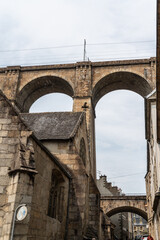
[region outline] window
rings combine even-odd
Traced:
[[[64,194],[64,189],[65,189],[63,185],[64,185],[64,180],[62,174],[56,169],[54,169],[53,171],[52,169],[51,184],[49,197],[48,212],[48,216],[58,219],[61,223],[63,216],[63,212]]]
[[[57,185],[57,181],[55,180],[57,180],[54,176],[53,170],[52,172],[51,185],[50,190],[49,203],[48,212],[48,216],[55,218],[56,218],[56,209],[57,195],[57,191],[56,187]]]

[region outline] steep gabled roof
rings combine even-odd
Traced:
[[[83,118],[84,114],[83,112],[54,112],[50,113],[26,113],[20,114],[21,117],[28,126],[34,133],[36,137],[40,140],[66,140],[71,138],[74,137],[79,125],[81,122]]]

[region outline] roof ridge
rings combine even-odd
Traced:
[[[71,111],[64,111],[60,112],[31,112],[33,113],[27,112],[29,113],[22,113],[24,112],[20,113],[23,114],[30,115],[28,114],[34,115],[47,114],[60,113],[74,113]]]
[[[20,112],[20,114],[25,115],[23,114],[30,115],[36,115],[45,114],[49,114],[62,113],[66,113],[64,114],[68,113],[75,114],[80,113],[82,112],[78,112],[66,111],[61,111],[57,112],[35,112],[31,113],[27,112],[28,113]]]

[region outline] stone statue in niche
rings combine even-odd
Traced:
[[[28,136],[26,143],[27,144],[22,143],[21,139],[18,141],[20,141],[19,146],[19,151],[20,157],[19,155],[20,160],[20,164],[23,168],[24,167],[35,169],[34,151],[31,139]]]

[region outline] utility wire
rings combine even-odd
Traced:
[[[29,51],[45,50],[49,49],[64,48],[80,47],[84,46],[82,45],[84,44],[79,44],[77,45],[69,45],[50,47],[38,48],[22,49],[4,50],[0,50],[0,52],[14,52]],[[124,42],[116,42],[100,43],[91,43],[86,45],[94,46],[99,45],[97,46],[104,45],[109,45],[124,44],[131,44],[135,43],[133,44],[144,43],[155,42],[154,40],[151,40],[147,41],[140,41]]]
[[[29,51],[44,50],[50,49],[63,48],[80,47],[79,46],[83,47],[82,46],[84,45],[80,44],[82,45],[71,45],[61,46],[51,47],[37,48],[27,49],[23,49],[9,50],[0,50],[0,52],[14,52]]]
[[[138,51],[138,53],[146,52],[150,51],[148,52],[156,50],[155,48],[142,48],[140,49],[130,49],[132,50],[128,49],[118,49],[115,51],[111,50],[111,49],[103,51],[98,51],[100,52],[94,51],[89,51],[90,56],[92,57],[99,56],[103,56],[107,54],[122,54],[124,53],[129,54],[134,53]],[[56,57],[60,58],[60,57],[62,58],[70,56],[73,56],[73,53],[54,54],[50,53],[43,55],[40,52],[37,56],[37,53],[36,56],[34,55],[31,56],[39,57],[43,57],[44,58],[49,57],[51,56],[55,58]],[[13,55],[8,56],[6,55],[7,56],[4,55],[3,59],[6,58],[4,59],[8,58],[13,57]],[[22,55],[17,55],[15,56],[14,54],[14,59],[16,58],[23,57]],[[74,58],[78,56],[79,57],[80,57],[80,53],[76,53],[75,55],[74,53]]]
[[[126,42],[116,42],[104,43],[100,43],[86,44],[89,45],[109,45],[122,44],[128,44],[139,43],[143,43],[156,42],[154,40],[150,40],[148,41],[140,41]]]
[[[128,177],[138,175],[145,174],[145,172],[140,172],[142,173],[137,173],[125,175],[118,176],[109,178],[110,180],[114,178],[115,180],[115,178]]]
[[[140,55],[140,53],[147,53],[148,56],[149,52],[151,52],[152,54],[153,55],[154,53],[152,53],[154,50],[150,49],[142,49],[142,52],[141,50],[137,51],[134,50],[124,51],[119,51],[119,50],[115,52],[116,51],[108,51],[101,53],[90,53],[90,58],[94,58],[98,57],[99,58],[103,57],[103,59],[106,55],[110,55],[110,58],[113,58],[115,54],[116,56],[116,58],[121,57],[125,58],[124,53],[125,55],[132,54],[136,54],[136,55],[138,58],[137,53],[138,52],[139,57]],[[18,55],[14,56],[14,60],[15,59],[17,59],[21,60],[29,58],[29,60],[38,59],[43,58],[43,60],[52,59],[59,59],[70,58],[71,60],[71,56],[73,56],[72,59],[80,58],[81,56],[80,52],[73,55],[74,54],[55,54],[35,55],[26,56]],[[12,58],[13,58],[13,56],[5,56],[4,55],[3,60],[8,60]],[[123,56],[122,55],[123,53]],[[119,56],[120,55],[122,56]]]

